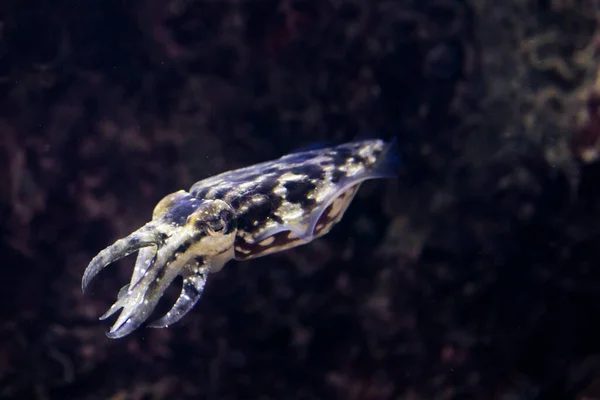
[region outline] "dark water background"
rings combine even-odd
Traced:
[[[600,130],[596,6],[595,1],[503,0],[324,0],[320,1],[218,0],[1,0],[0,19],[0,399],[331,399],[400,400],[443,399],[600,399],[600,164],[596,160]],[[102,248],[147,222],[158,199],[216,173],[277,157],[299,147],[325,141],[338,143],[364,137],[397,138],[404,157],[398,180],[365,184],[343,220],[326,238],[280,254],[230,265],[211,278],[201,301],[183,321],[167,330],[140,329],[124,339],[110,340],[103,334],[110,324],[98,321],[131,273],[133,259],[125,259],[102,274],[84,298],[79,283],[88,261]]]

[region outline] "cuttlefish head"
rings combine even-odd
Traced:
[[[84,273],[81,286],[84,291],[94,277],[108,265],[130,254],[139,251],[130,283],[121,289],[117,300],[100,319],[106,319],[121,309],[121,313],[107,335],[111,338],[118,338],[128,335],[146,321],[165,291],[177,276],[183,276],[183,286],[179,297],[169,312],[158,320],[150,324],[151,327],[165,327],[176,322],[192,309],[201,296],[208,273],[219,269],[228,261],[233,258],[233,246],[237,228],[237,223],[234,212],[228,204],[221,200],[198,200],[183,190],[167,196],[158,203],[154,211],[152,221],[103,250],[91,261]]]

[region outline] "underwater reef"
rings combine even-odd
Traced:
[[[600,398],[600,91],[598,5],[595,0],[334,0],[312,1],[282,0],[87,0],[77,1],[3,0],[0,7],[0,399],[269,399],[430,400],[434,399],[575,400]],[[157,202],[166,195],[221,172],[265,161],[318,142],[341,143],[366,138],[396,139],[402,156],[398,179],[365,183],[341,221],[328,235],[304,246],[246,262],[231,262],[212,277],[196,307],[180,322],[166,329],[141,328],[119,341],[105,337],[106,323],[98,320],[130,277],[134,261],[130,256],[103,272],[83,297],[80,278],[94,254],[148,221]],[[168,311],[179,292],[175,287],[157,307],[157,314]]]

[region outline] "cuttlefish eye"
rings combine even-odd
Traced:
[[[208,219],[205,223],[206,230],[209,235],[222,234],[226,234],[231,232],[235,228],[235,224],[234,215],[230,210],[225,209],[220,211],[217,215],[213,217]]]
[[[207,226],[209,234],[210,233],[220,233],[224,231],[225,229],[225,223],[221,220],[217,220],[219,221],[215,221]]]
[[[219,200],[217,200],[205,208],[207,210],[201,210],[189,216],[186,224],[189,226],[194,226],[197,232],[204,232],[209,236],[228,234],[232,233],[237,227],[235,216],[233,212],[227,204]]]

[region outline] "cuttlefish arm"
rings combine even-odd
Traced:
[[[82,287],[84,291],[95,276],[108,265],[134,252],[140,250],[131,280],[119,293],[117,300],[100,319],[106,319],[121,309],[121,313],[107,335],[111,338],[123,337],[136,329],[147,320],[165,291],[177,276],[183,276],[183,286],[179,297],[169,312],[150,326],[157,327],[166,326],[176,322],[192,309],[201,296],[208,274],[214,267],[219,268],[232,257],[234,239],[236,232],[236,223],[233,211],[228,204],[220,200],[201,201],[191,196],[186,192],[180,191],[167,197],[157,205],[152,221],[136,231],[103,250],[91,261],[83,276]]]
[[[92,260],[85,271],[82,280],[82,291],[85,292],[92,279],[106,267],[111,264],[141,249],[143,249],[145,255],[144,260],[151,260],[156,254],[156,250],[161,244],[164,238],[150,223],[124,238],[118,240],[112,245],[106,248],[99,253]]]

